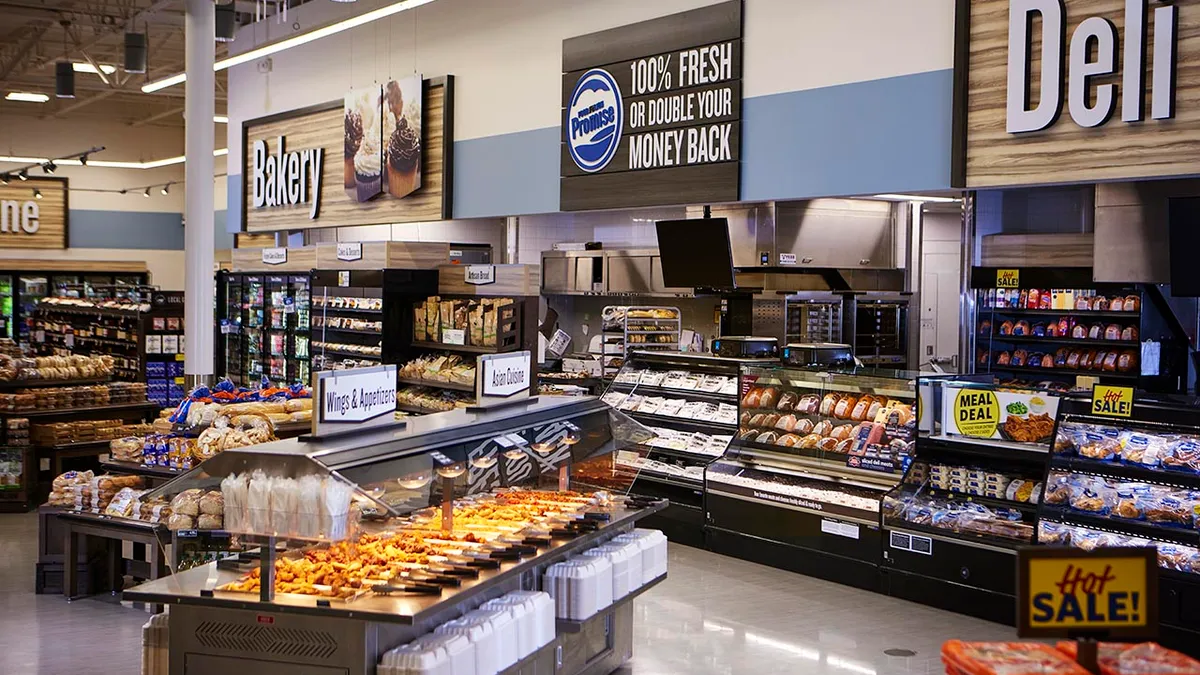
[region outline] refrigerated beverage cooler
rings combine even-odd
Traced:
[[[10,271],[0,270],[0,338],[8,338],[28,344],[31,334],[31,317],[41,299],[53,296],[97,299],[110,298],[132,298],[133,294],[143,292],[149,280],[147,273],[123,273],[119,274],[91,273]]]
[[[217,286],[218,307],[217,364],[221,375],[240,385],[256,384],[265,377],[271,382],[281,384],[308,383],[310,379],[309,361],[311,276],[307,274],[272,274],[252,272],[223,272],[218,273]]]

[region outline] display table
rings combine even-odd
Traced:
[[[106,539],[106,547],[109,587],[115,592],[121,589],[124,570],[121,554],[121,542],[128,541],[132,543],[145,545],[148,559],[143,569],[137,569],[143,565],[134,562],[134,576],[154,580],[171,573],[164,560],[163,547],[169,540],[166,525],[64,510],[56,515],[62,529],[64,560],[70,561],[77,558],[79,550],[88,548],[88,538]],[[77,565],[64,565],[63,595],[70,601],[79,596],[77,592]],[[155,605],[155,612],[161,611],[161,606]]]

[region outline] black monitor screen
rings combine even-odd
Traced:
[[[1200,273],[1196,273],[1194,253],[1200,246],[1200,198],[1169,198],[1168,221],[1169,243],[1169,275],[1172,295],[1176,297],[1200,297]]]
[[[693,288],[731,289],[735,287],[734,274],[728,223],[724,218],[656,221],[656,226],[664,283],[667,287]]]

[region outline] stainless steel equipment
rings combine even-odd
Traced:
[[[852,368],[855,364],[852,345],[841,343],[789,343],[783,350],[783,363],[790,366],[813,367]]]
[[[731,358],[753,358],[757,359],[777,357],[779,353],[778,340],[773,337],[735,336],[722,336],[713,340],[711,348],[712,353],[717,356]]]

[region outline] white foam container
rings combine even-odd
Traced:
[[[468,638],[458,635],[429,633],[416,639],[410,644],[426,647],[444,648],[447,652],[449,668],[447,672],[451,675],[476,675],[475,647]]]
[[[538,647],[536,634],[537,628],[534,615],[535,609],[532,600],[505,596],[484,602],[481,608],[487,610],[497,610],[510,612],[515,628],[517,652],[516,656],[517,660],[523,659],[535,651]]]
[[[555,609],[554,601],[549,593],[540,591],[513,591],[501,599],[519,600],[528,604],[531,608],[535,639],[534,650],[539,649],[552,642],[556,638]]]
[[[494,675],[501,670],[499,646],[492,623],[485,617],[472,617],[468,615],[442,624],[435,629],[435,634],[442,635],[459,635],[467,638],[474,645],[475,675]]]
[[[386,651],[376,669],[378,675],[452,675],[451,664],[449,653],[444,645],[423,645],[412,642]]]
[[[481,608],[469,612],[464,618],[486,621],[492,626],[497,655],[497,663],[499,671],[513,666],[519,660],[518,627],[510,608],[486,609]]]
[[[614,602],[613,587],[613,579],[614,571],[612,563],[607,556],[602,555],[594,556],[576,555],[567,560],[582,560],[589,561],[590,582],[582,592],[593,593],[595,598],[594,603],[597,611],[609,606]]]
[[[624,597],[641,585],[641,549],[635,544],[618,544],[608,544],[584,551],[580,554],[586,557],[602,557],[608,560],[612,567],[612,600],[616,601]],[[635,582],[633,575],[633,560],[637,561],[636,570],[637,574]]]
[[[639,587],[660,577],[667,573],[667,540],[661,531],[639,528],[631,532],[619,535],[613,539],[614,542],[625,543],[635,543],[642,549],[642,581]]]

